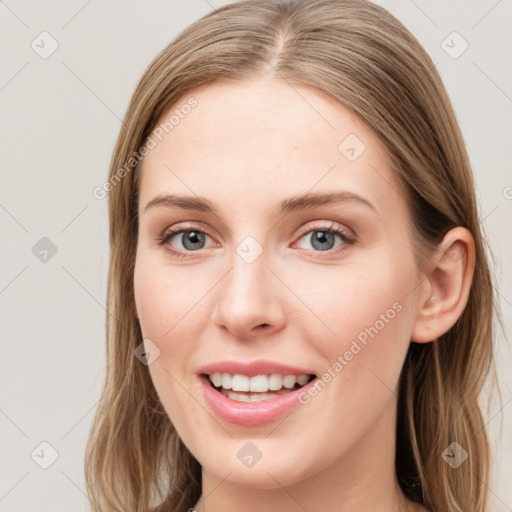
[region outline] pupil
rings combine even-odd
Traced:
[[[190,249],[197,249],[202,247],[197,247],[197,245],[200,245],[203,241],[204,243],[204,234],[193,231],[188,231],[186,235],[183,239],[183,244],[185,248]]]
[[[333,233],[326,232],[322,231],[316,231],[317,235],[316,236],[312,235],[313,237],[312,244],[315,249],[322,250],[327,250],[332,248],[334,241],[334,237]],[[325,247],[324,243],[327,243],[328,247]],[[316,242],[320,242],[320,245],[317,243]]]

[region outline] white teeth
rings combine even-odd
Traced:
[[[235,392],[246,392],[265,393],[269,391],[277,391],[283,388],[290,389],[294,388],[297,382],[301,387],[306,384],[310,376],[306,374],[297,376],[293,375],[283,375],[279,374],[263,375],[259,375],[250,377],[246,375],[215,372],[208,377],[216,387],[221,387],[227,390],[232,390]]]
[[[277,390],[281,389],[282,385],[282,376],[279,374],[272,374],[268,379],[268,389],[271,390]]]
[[[309,376],[307,375],[302,375],[297,378],[297,383],[301,386],[305,385],[307,382],[309,378]]]
[[[289,392],[283,388],[279,392],[263,393],[259,393],[245,394],[241,393],[239,394],[232,391],[226,390],[221,390],[222,394],[232,400],[242,402],[256,402],[274,399],[276,397]]]
[[[293,388],[295,384],[296,380],[296,377],[292,375],[287,375],[283,377],[283,386],[289,389]]]
[[[258,392],[264,392],[268,390],[268,380],[267,376],[263,375],[257,375],[259,376],[254,376],[250,378],[250,388],[247,390],[243,390],[245,391]]]
[[[214,373],[213,375],[210,375],[210,379],[216,387],[220,387],[222,383],[222,374],[218,373]]]
[[[249,391],[250,385],[250,379],[249,377],[245,375],[235,374],[232,378],[231,385],[231,389],[233,389],[233,391],[245,391],[245,392]]]
[[[223,374],[222,375],[222,380],[221,384],[224,389],[231,389],[232,387],[232,376],[229,374],[225,373]]]

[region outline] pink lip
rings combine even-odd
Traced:
[[[225,361],[209,364],[200,368],[198,374],[206,374],[210,375],[217,372],[221,373],[240,374],[250,376],[262,375],[263,374],[269,375],[275,373],[285,375],[294,375],[299,376],[305,374],[311,375],[316,373],[308,369],[302,369],[269,361],[259,360],[248,363],[244,363],[232,361]]]
[[[227,422],[244,426],[259,426],[276,421],[296,407],[300,404],[299,397],[302,393],[307,392],[308,388],[316,383],[316,378],[302,387],[298,389],[272,399],[255,402],[240,402],[227,398],[214,388],[212,386],[208,377],[204,375],[199,376],[203,390],[204,399],[216,414]]]

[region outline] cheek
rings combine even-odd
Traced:
[[[136,306],[143,335],[156,340],[171,339],[174,333],[188,323],[188,313],[198,299],[200,290],[191,283],[189,279],[184,277],[179,268],[174,272],[170,272],[168,268],[163,267],[160,259],[146,255],[142,250],[137,256],[134,272],[134,292]]]
[[[322,429],[350,432],[347,439],[352,439],[365,432],[387,406],[397,392],[396,388],[409,344],[413,320],[412,301],[407,297],[414,279],[413,268],[387,266],[374,273],[370,271],[356,275],[349,272],[335,280],[331,280],[322,297],[315,303],[317,312],[324,311],[326,322],[334,333],[315,338],[315,347],[324,361],[323,373],[317,377],[326,385],[319,385],[318,401],[314,396],[304,398],[305,402],[310,400],[314,411],[320,404],[337,403],[337,407],[323,407],[318,419]]]
[[[415,266],[410,262],[398,261],[390,259],[373,266],[367,264],[365,272],[355,272],[349,271],[335,273],[333,279],[328,280],[321,293],[316,295],[312,308],[328,327],[332,335],[323,335],[317,339],[317,346],[331,366],[341,357],[343,367],[352,367],[351,380],[356,379],[360,384],[368,379],[370,369],[392,384],[401,369],[402,361],[409,344],[413,321],[412,299],[409,295],[415,284]]]
[[[164,271],[161,265],[138,253],[134,271],[134,291],[137,310],[143,338],[151,340],[160,350],[159,355],[148,368],[156,390],[165,409],[175,426],[181,426],[180,430],[192,428],[187,422],[199,415],[186,389],[191,387],[189,366],[195,349],[190,340],[197,339],[196,324],[192,308],[198,299],[196,295],[200,291],[190,292],[179,279],[179,270],[173,274]]]
[[[180,391],[179,385],[172,378],[170,373],[181,382],[190,377],[196,365],[197,349],[197,340],[200,340],[211,316],[208,310],[211,305],[207,291],[215,282],[213,278],[205,278],[184,268],[177,267],[173,269],[163,263],[161,258],[141,251],[136,260],[134,272],[134,293],[138,316],[143,338],[152,340],[160,350],[159,356],[149,368],[156,385],[161,389],[170,385]]]

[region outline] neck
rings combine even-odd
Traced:
[[[283,483],[284,479],[279,475],[273,474],[270,466],[266,471],[254,465],[254,486],[248,487],[237,484],[237,468],[225,475],[216,475],[202,468],[202,496],[194,508],[198,512],[223,512],[239,510],[250,512],[265,510],[278,510],[282,512],[301,512],[315,510],[339,510],[345,512],[359,512],[363,510],[371,510],[375,512],[399,512],[412,510],[398,485],[395,474],[395,447],[396,403],[391,400],[370,431],[363,434],[358,442],[340,456],[315,473],[310,472],[302,481]],[[321,467],[323,461],[318,461]]]

